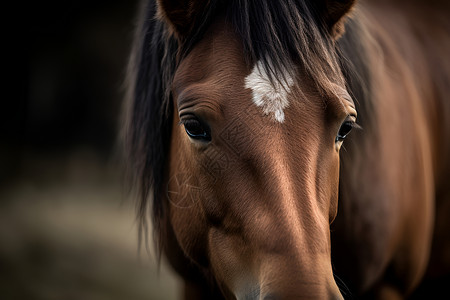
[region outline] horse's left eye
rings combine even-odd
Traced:
[[[356,122],[347,120],[341,126],[335,140],[337,142],[343,141],[354,127]]]
[[[193,119],[189,119],[182,121],[182,122],[184,126],[185,130],[189,137],[196,140],[205,141],[207,142],[211,140],[211,136],[210,136],[208,128],[204,125],[198,120],[194,118]]]

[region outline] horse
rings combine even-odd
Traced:
[[[150,215],[159,258],[164,257],[183,280],[183,298],[188,299],[403,299],[416,296],[418,290],[429,297],[433,291],[445,292],[445,284],[450,283],[450,184],[450,7],[442,1],[426,1],[272,0],[159,0],[142,2],[129,68],[125,131],[125,142],[132,181],[139,193],[138,210],[141,235],[146,237]],[[439,282],[427,291],[425,283]]]

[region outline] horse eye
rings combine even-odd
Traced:
[[[347,136],[353,128],[355,125],[356,124],[352,121],[345,121],[341,126],[339,130],[338,134],[335,141],[338,142],[343,141]]]
[[[186,132],[190,138],[197,140],[204,141],[210,141],[211,139],[211,135],[210,137],[209,131],[206,126],[205,126],[198,120],[194,118],[193,119],[189,119],[182,121],[183,124]]]

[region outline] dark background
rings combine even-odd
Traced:
[[[138,253],[134,205],[123,189],[123,167],[119,137],[126,65],[138,6],[136,0],[94,1],[52,1],[16,2],[13,7],[3,7],[3,77],[3,91],[0,122],[0,299],[172,299],[178,294],[178,283],[163,264],[158,275],[154,254]]]

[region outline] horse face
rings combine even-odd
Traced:
[[[241,43],[223,21],[211,28],[203,39],[180,64],[176,72],[172,88],[174,111],[167,193],[171,225],[177,241],[186,255],[202,267],[210,269],[225,294],[243,298],[271,297],[285,299],[307,296],[319,299],[341,297],[333,278],[330,256],[330,225],[337,211],[339,164],[339,149],[356,115],[353,104],[342,88],[342,97],[325,97],[316,90],[314,83],[300,70],[295,77],[287,73],[272,82],[259,61],[251,67],[245,64]]]

